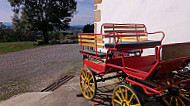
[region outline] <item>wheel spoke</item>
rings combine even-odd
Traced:
[[[83,76],[81,75],[82,80],[85,80]]]
[[[190,94],[190,92],[181,92],[185,94]]]
[[[175,97],[176,105],[177,106],[178,106],[178,101],[177,97]]]
[[[126,106],[126,103],[123,103],[123,106]]]
[[[170,81],[167,81],[167,84],[170,85]]]
[[[185,85],[180,86],[180,88],[183,88],[189,84],[183,84]]]
[[[93,88],[89,86],[90,90],[93,92],[94,92]]]
[[[89,97],[88,87],[86,91],[87,91],[87,96]]]
[[[121,102],[115,99],[114,100],[114,101],[121,105]]]
[[[121,102],[122,100],[120,96],[116,91],[115,93],[119,99]]]
[[[189,99],[181,94],[180,95],[181,97],[189,101],[190,103],[190,99]]]
[[[88,89],[90,93],[90,97],[91,96],[93,95],[90,89]]]
[[[171,83],[175,83],[173,79],[171,82]]]
[[[123,99],[125,99],[124,95],[120,86],[119,89],[121,93]]]
[[[87,90],[85,86],[85,92],[84,90],[85,96],[87,94]]]
[[[90,85],[94,85],[94,83],[90,83]]]
[[[132,100],[134,96],[134,95],[133,93],[129,101],[129,104],[131,104]]]
[[[87,81],[91,81],[93,79],[93,75],[92,77]]]
[[[171,104],[173,100],[173,96],[172,96],[170,101],[170,105]]]
[[[84,81],[82,81],[80,82],[84,84]]]
[[[178,97],[178,98],[183,105],[184,106],[185,106],[185,104],[179,96]]]
[[[125,94],[126,98],[125,96],[126,100],[128,100],[128,90],[129,89],[125,88]]]
[[[170,106],[170,105],[166,99],[166,97],[162,98],[165,103],[169,106]]]

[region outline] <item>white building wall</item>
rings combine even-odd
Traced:
[[[146,25],[147,27],[148,32],[163,31],[165,32],[166,36],[163,42],[164,43],[189,42],[190,40],[190,0],[102,0],[102,3],[97,5],[97,9],[102,11],[101,12],[101,21],[94,23],[97,23],[97,32],[95,33],[100,33],[100,28],[103,23],[141,23]],[[158,39],[160,38],[155,38]]]

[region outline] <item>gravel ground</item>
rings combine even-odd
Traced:
[[[0,54],[0,89],[2,89],[4,84],[9,85],[4,87],[5,90],[7,86],[8,87],[13,86],[17,86],[17,83],[27,82],[27,91],[39,91],[43,89],[56,80],[65,75],[71,74],[75,74],[80,70],[82,63],[82,57],[79,52],[80,46],[76,44],[66,44],[62,45],[57,45],[42,47],[31,49],[26,50],[18,52],[14,52],[5,54]],[[26,84],[22,85],[26,87]],[[0,95],[2,94],[1,92]]]

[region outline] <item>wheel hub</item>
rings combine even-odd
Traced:
[[[87,87],[89,86],[89,83],[86,79],[84,82],[84,86]]]
[[[179,96],[179,92],[178,88],[175,88],[173,87],[169,89],[169,91],[170,95],[175,96]]]

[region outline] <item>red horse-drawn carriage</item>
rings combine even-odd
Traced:
[[[144,24],[114,24],[108,23],[102,25],[100,34],[88,33],[80,33],[78,36],[81,47],[80,53],[83,54],[83,67],[79,75],[80,77],[80,88],[82,93],[84,97],[88,99],[92,99],[95,97],[97,88],[97,82],[98,82],[113,78],[118,78],[120,82],[115,88],[113,92],[112,100],[113,106],[119,105],[124,106],[142,106],[146,100],[156,100],[160,98],[167,105],[172,106],[174,105],[179,106],[186,105],[190,105],[190,76],[183,74],[178,73],[178,70],[183,69],[190,61],[190,42],[184,43],[170,44],[162,45],[161,43],[165,36],[165,35],[162,31],[152,33],[148,33]],[[150,97],[147,99],[141,98],[137,93],[133,87],[135,85],[141,87],[144,91]],[[162,36],[161,40],[148,40],[148,36],[158,35],[161,34]],[[148,55],[143,55],[143,51],[147,49],[154,49],[154,54]],[[103,76],[108,73],[118,73],[113,76],[107,78],[103,78]],[[95,78],[99,76],[99,79]]]

